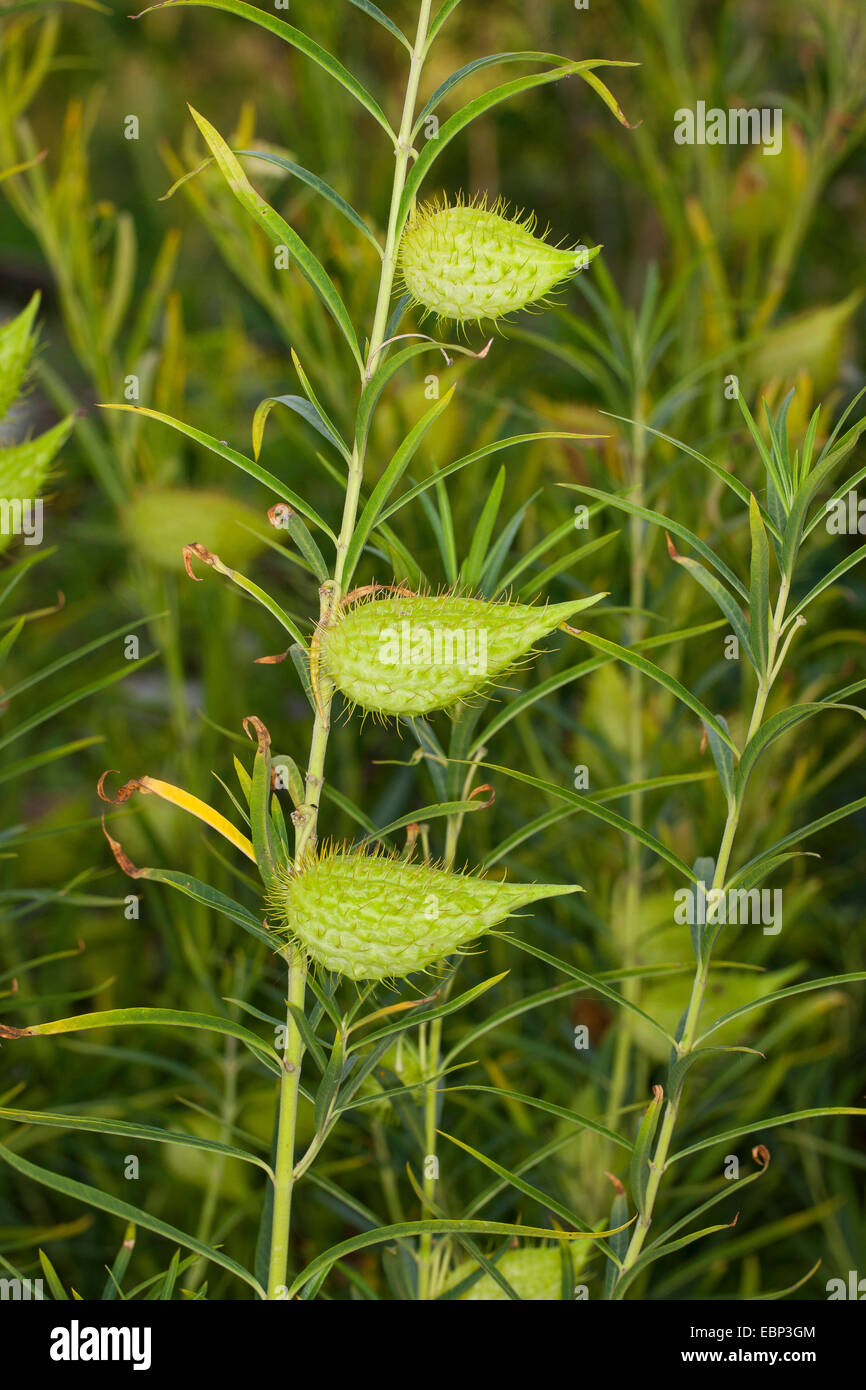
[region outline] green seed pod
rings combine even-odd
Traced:
[[[355,979],[398,979],[430,966],[483,935],[520,908],[544,898],[581,891],[574,885],[509,884],[394,857],[383,853],[368,854],[348,847],[331,847],[310,858],[302,868],[288,876],[271,895],[271,913],[322,967]]]
[[[404,229],[399,249],[399,268],[405,289],[417,304],[440,318],[462,322],[496,320],[542,299],[559,284],[587,265],[602,247],[557,248],[534,234],[535,216],[509,218],[500,199],[490,209],[483,200],[451,206],[437,201],[420,206]]]
[[[559,1250],[550,1246],[528,1246],[506,1251],[495,1266],[523,1301],[558,1301],[562,1299],[562,1265]],[[466,1301],[507,1301],[508,1296],[489,1274],[485,1273],[459,1297]],[[478,1269],[476,1261],[466,1260],[456,1268],[445,1283],[445,1292],[457,1286]]]
[[[531,654],[534,644],[564,624],[572,615],[604,598],[604,594],[544,607],[463,597],[448,592],[438,595],[421,595],[402,590],[388,590],[383,598],[374,592],[362,591],[364,601],[344,602],[331,622],[319,630],[315,645],[314,676],[319,663],[339,690],[353,703],[382,716],[416,716],[449,707],[472,696]]]

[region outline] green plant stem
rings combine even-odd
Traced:
[[[294,1157],[297,1105],[303,1049],[300,1032],[290,1007],[287,1014],[278,1117],[273,1211],[267,1298],[276,1300],[285,1296],[290,1242],[292,1191],[296,1178]],[[377,299],[364,376],[370,377],[376,356],[382,349],[396,270],[400,231],[399,209],[411,156],[411,135],[433,0],[421,0],[416,37],[413,47],[397,147],[386,243],[382,262]],[[294,812],[296,868],[315,841],[329,734],[333,687],[324,674],[318,679],[318,698],[307,768],[304,804]],[[320,626],[329,624],[340,603],[346,554],[354,532],[364,471],[365,455],[363,442],[356,438],[348,474],[341,527],[337,544],[333,578],[320,587]],[[308,963],[304,953],[296,950],[289,955],[288,1004],[304,1010]]]
[[[612,1296],[618,1299],[617,1287],[636,1263],[652,1223],[654,1207],[664,1173],[678,1117],[682,1094],[682,1083],[675,1093],[669,1096],[651,1161],[646,1196]],[[790,586],[790,576],[783,576],[772,621],[766,672],[759,681],[746,739],[746,745],[760,728],[774,680],[774,667]],[[693,981],[689,1004],[677,1044],[677,1054],[681,1059],[694,1051],[697,1030],[708,981],[714,938],[700,952]],[[742,809],[745,786],[731,799],[719,849],[711,890],[724,888]]]
[[[429,1211],[421,1215],[433,1214],[433,1202],[437,1179],[434,1175],[438,1159],[438,1143],[437,1126],[441,1080],[428,1080],[424,1093],[424,1133],[423,1192]],[[429,1034],[425,1026],[422,1031],[423,1046],[420,1050],[426,1076],[438,1079],[442,1057],[443,1019],[437,1019],[430,1025]],[[433,1238],[429,1232],[421,1236],[419,1256],[418,1287],[418,1301],[428,1301],[433,1295]],[[453,867],[464,815],[450,815],[447,820],[444,862],[447,867]],[[478,749],[467,772],[460,796],[463,801],[468,800],[478,764],[486,755],[487,749],[483,747]],[[440,1003],[447,1001],[457,972],[453,972],[440,990]]]
[[[628,626],[630,645],[636,645],[644,634],[645,625],[640,613],[646,603],[647,527],[642,519],[632,515],[629,520],[630,575],[629,602],[632,612]],[[634,951],[639,929],[643,877],[641,845],[631,836],[628,840],[626,886],[622,948],[623,964],[627,967],[634,963]],[[637,783],[644,777],[644,752],[642,706],[642,675],[635,668],[629,668],[628,781]],[[606,1110],[606,1125],[613,1130],[625,1100],[628,1084],[632,1038],[627,1028],[616,1029],[612,1075]],[[631,494],[637,505],[643,505],[645,480],[646,436],[643,427],[643,379],[641,374],[635,389],[632,414],[635,422],[632,445]],[[634,791],[629,798],[629,817],[633,824],[640,825],[642,817],[642,795]],[[635,979],[624,982],[624,993],[631,1001],[636,1001],[640,986]]]
[[[301,1035],[290,1009],[287,1009],[286,1036],[280,1092],[273,1209],[267,1294],[270,1301],[286,1297],[292,1195],[294,1183],[294,1146],[302,1054]],[[288,1004],[304,1008],[307,965],[303,952],[294,949],[290,954],[288,974]]]

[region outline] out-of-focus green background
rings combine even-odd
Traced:
[[[268,589],[300,620],[316,614],[315,583],[290,559],[291,543],[265,523],[270,497],[253,482],[165,427],[95,408],[132,399],[180,418],[250,455],[250,419],[262,398],[296,391],[294,347],[336,422],[349,429],[355,404],[337,344],[304,283],[273,269],[269,250],[210,166],[160,201],[206,155],[186,106],[190,102],[242,150],[264,142],[318,173],[382,232],[394,160],[386,139],[316,67],[236,18],[193,7],[130,20],[113,0],[110,14],[63,5],[0,14],[0,171],[46,152],[40,163],[0,184],[0,318],[41,294],[41,340],[28,394],[3,431],[18,439],[73,411],[77,420],[47,489],[45,551],[17,589],[15,611],[31,614],[2,678],[6,687],[115,628],[123,634],[21,697],[22,715],[121,668],[126,678],[73,705],[0,753],[0,765],[96,734],[100,741],[4,782],[0,1019],[17,1024],[134,1003],[219,1012],[230,997],[279,1010],[280,986],[229,925],[153,884],[142,890],[119,875],[100,831],[96,779],[105,768],[167,778],[232,812],[213,774],[234,785],[232,753],[250,761],[240,721],[255,712],[303,766],[311,715],[291,664],[254,665],[285,643],[268,616],[208,571],[198,586],[184,576],[180,547],[197,539]],[[501,434],[557,429],[606,435],[598,444],[535,443],[508,461],[503,519],[526,507],[511,541],[515,559],[567,521],[574,498],[557,481],[626,486],[631,430],[598,412],[649,417],[758,486],[757,458],[724,388],[729,374],[776,406],[793,385],[792,431],[824,400],[821,437],[866,379],[863,228],[866,223],[866,14],[857,0],[744,0],[740,3],[462,3],[436,47],[422,95],[478,55],[520,49],[635,62],[604,73],[632,128],[623,127],[576,78],[538,89],[484,117],[442,155],[428,190],[499,195],[535,214],[554,240],[600,244],[618,314],[614,331],[580,280],[557,296],[557,307],[506,326],[485,362],[455,368],[462,389],[418,463],[418,476]],[[773,1132],[771,1172],[745,1195],[737,1229],[659,1267],[653,1297],[738,1296],[788,1287],[822,1258],[806,1297],[863,1259],[866,1126],[854,1119]],[[268,1151],[274,1100],[272,1083],[212,1038],[118,1031],[0,1048],[0,1104],[109,1113],[214,1136],[226,1115]],[[863,995],[855,990],[805,995],[726,1038],[767,1052],[708,1066],[684,1119],[691,1137],[808,1106],[864,1103]],[[566,915],[539,916],[534,940],[588,970],[689,958],[689,943],[670,926],[671,883],[655,868],[646,875],[638,933],[623,941],[624,841],[597,822],[576,816],[523,844],[506,862],[516,877],[569,878],[587,889]],[[15,1145],[33,1161],[109,1190],[252,1261],[262,1188],[255,1169],[160,1145],[141,1153],[138,1180],[125,1179],[123,1140],[31,1128]],[[778,938],[742,931],[719,954],[766,969],[777,982],[862,968],[862,815],[820,834],[784,872],[785,926]],[[582,995],[512,1019],[472,1048],[473,1077],[603,1116],[622,1018]],[[499,734],[491,759],[569,786],[576,765],[589,765],[594,789],[627,781],[629,682],[613,665],[564,688]],[[855,719],[830,714],[768,755],[751,791],[740,857],[862,793],[863,736]],[[445,1127],[513,1167],[551,1144],[542,1184],[597,1222],[608,1218],[610,1154],[589,1134],[569,1140],[548,1117],[463,1096],[448,1102]],[[122,1238],[121,1224],[4,1170],[0,1199],[0,1253],[28,1268],[42,1246],[67,1284],[95,1298]],[[618,641],[715,617],[707,598],[669,560],[660,537],[649,543],[642,614],[630,616],[628,526],[609,513],[592,525],[622,534],[552,582],[552,598],[603,589],[612,595],[597,630]],[[382,766],[413,751],[389,729],[343,721],[332,738],[328,776],[380,825],[434,798],[418,767]],[[357,322],[369,326],[375,292],[376,254],[305,187],[262,162],[250,176],[321,256]],[[864,672],[863,584],[855,569],[818,604],[777,701],[824,691]],[[397,120],[407,56],[388,34],[344,0],[294,0],[286,18],[339,54]],[[728,523],[718,487],[689,459],[656,441],[645,458],[650,503],[743,560],[747,529]],[[238,884],[196,824],[151,798],[112,817],[134,862],[184,868],[219,887]],[[385,1138],[396,1179],[419,1152],[410,1121],[353,1120],[323,1154],[323,1170],[387,1220],[388,1193],[372,1160]],[[783,151],[674,144],[674,112],[697,103],[783,109]],[[286,410],[270,416],[261,460],[330,517],[339,516],[336,486],[316,464],[317,438]],[[690,862],[717,846],[721,809],[704,785],[646,801],[646,820]],[[749,684],[713,631],[664,655],[668,669],[732,719]],[[704,766],[695,731],[654,687],[640,707],[647,777]],[[544,966],[498,940],[463,964],[466,985],[508,968],[496,1007],[552,984]],[[502,782],[495,808],[468,823],[461,851],[473,863],[547,802]],[[298,1250],[307,1257],[357,1228],[343,1205],[310,1185],[297,1198]],[[370,449],[375,474],[425,406],[422,369],[385,402]],[[650,1035],[632,1037],[623,1102],[637,1115],[666,1060]],[[465,548],[500,460],[450,483],[457,540]],[[422,508],[401,512],[399,532],[434,587],[446,579]],[[685,977],[640,986],[640,1005],[673,1027],[688,995]],[[458,1151],[448,1157],[443,1201],[457,1214],[486,1176]],[[719,1175],[714,1152],[680,1172],[669,1210],[698,1198]],[[717,974],[713,987],[720,1013],[759,987],[755,973]],[[357,1260],[372,1288],[401,1295],[399,1276],[374,1251]],[[169,1260],[164,1242],[140,1234],[135,1275],[145,1281]],[[519,685],[581,660],[558,640]],[[859,542],[815,533],[816,574]],[[532,1202],[506,1190],[489,1215],[537,1217]],[[462,98],[514,73],[491,68],[469,77]],[[246,1290],[212,1269],[210,1293],[241,1298]],[[484,1000],[452,1024],[454,1041],[490,1008]],[[352,821],[330,803],[325,833],[349,834]],[[366,563],[363,580],[401,578],[384,559]],[[574,1051],[573,1028],[590,1024],[591,1052]],[[126,634],[138,634],[144,669],[125,657]],[[383,5],[409,31],[413,4]],[[66,951],[65,956],[24,974],[22,962]],[[142,892],[139,920],[124,915],[130,892]]]

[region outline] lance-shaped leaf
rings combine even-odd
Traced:
[[[744,599],[748,600],[748,591],[731,569],[721,560],[707,544],[685,526],[658,512],[639,505],[620,495],[610,493],[582,484],[559,484],[564,487],[592,496],[611,506],[647,521],[678,537],[692,547],[713,568],[718,572],[728,585]]]
[[[133,779],[121,786],[115,796],[111,797],[105,790],[105,780],[110,772],[104,772],[99,779],[98,794],[102,800],[114,805],[125,804],[135,793],[154,794],[196,817],[214,829],[255,863],[256,859],[252,843],[225,817],[207,804],[183,789],[149,776]]]
[[[273,1178],[272,1168],[264,1159],[235,1146],[182,1131],[170,1131],[139,1123],[92,1115],[21,1110],[0,1107],[0,1118],[22,1124],[42,1126],[85,1132],[101,1133],[190,1148],[236,1159],[256,1165]]]
[[[596,649],[616,657],[652,679],[697,715],[703,724],[714,731],[721,741],[739,757],[739,751],[727,730],[702,702],[675,678],[631,649],[586,632],[582,631],[576,634],[584,642]]]
[[[223,1268],[248,1284],[260,1298],[265,1299],[265,1291],[252,1274],[226,1254],[145,1211],[99,1189],[37,1166],[0,1143],[0,1159],[27,1178],[66,1196],[70,1197],[141,1227],[195,1252],[198,1256]]]
[[[592,69],[606,66],[623,67],[634,66],[632,62],[608,60],[585,60],[567,64],[549,71],[523,78],[501,85],[474,99],[447,120],[440,128],[436,139],[427,142],[413,166],[405,185],[398,211],[398,230],[402,229],[411,206],[425,177],[436,159],[456,135],[481,115],[503,102],[534,88],[558,81],[569,76],[578,75],[598,92],[623,125],[628,124],[612,95],[593,73]]]
[[[317,1256],[297,1275],[288,1291],[288,1297],[292,1298],[317,1275],[328,1270],[347,1255],[374,1245],[426,1234],[478,1234],[496,1236],[511,1236],[560,1241],[603,1240],[615,1233],[609,1230],[593,1231],[564,1231],[556,1227],[548,1228],[481,1220],[436,1219],[425,1221],[406,1221],[366,1232],[342,1242]]]
[[[151,1007],[132,1007],[71,1016],[21,1029],[7,1025],[0,1025],[0,1037],[7,1039],[26,1039],[85,1031],[108,1027],[136,1027],[147,1026],[189,1028],[217,1033],[237,1039],[250,1049],[254,1056],[279,1075],[279,1064],[272,1050],[256,1035],[234,1020],[195,1012]]]
[[[270,595],[238,571],[224,565],[219,556],[208,550],[200,542],[183,546],[183,560],[187,575],[196,582],[201,582],[192,570],[192,559],[196,558],[227,578],[240,589],[251,597],[271,614],[296,643],[305,646],[305,639],[297,625]]]
[[[349,584],[368,538],[375,527],[392,492],[399,482],[425,436],[438,417],[447,409],[453,397],[455,387],[451,387],[442,398],[431,406],[412,428],[389,462],[365,504],[355,527],[346,555],[343,576],[344,588]]]
[[[751,657],[761,675],[766,675],[769,657],[769,636],[771,620],[769,594],[769,547],[766,532],[755,497],[750,495],[749,511],[751,540],[750,592],[750,607]]]
[[[190,106],[190,110],[229,187],[243,207],[250,213],[272,239],[274,246],[286,245],[305,278],[317,294],[341,331],[359,368],[363,367],[361,356],[351,319],[333,283],[322,265],[294,230],[256,191],[248,179],[239,161],[221,135],[203,116]]]
[[[669,534],[665,534],[670,558],[694,578],[711,596],[719,608],[728,619],[752,666],[757,670],[759,669],[753,649],[748,625],[742,610],[736,600],[724,585],[713,573],[698,562],[679,553],[673,543]]]
[[[153,419],[170,427],[228,461],[268,488],[271,493],[294,508],[336,542],[336,535],[315,509],[273,474],[220,440],[181,421],[150,408],[119,403],[101,403],[101,409],[130,411]]]
[[[396,143],[397,138],[380,106],[366,89],[345,67],[342,63],[322,46],[298,29],[265,10],[239,0],[163,0],[162,4],[152,6],[141,13],[146,14],[163,8],[185,6],[200,6],[237,15],[271,32],[315,62],[357,100]]]
[[[642,1216],[646,1211],[646,1197],[650,1171],[649,1166],[654,1138],[664,1101],[664,1090],[659,1084],[653,1087],[653,1096],[640,1125],[631,1160],[629,1172],[629,1181],[633,1200]]]

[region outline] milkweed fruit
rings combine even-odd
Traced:
[[[603,595],[551,605],[537,606],[464,597],[448,593],[428,596],[393,590],[387,595],[344,604],[317,636],[321,666],[347,698],[364,709],[386,716],[417,716],[448,707],[468,698],[529,654],[535,644],[581,610],[597,602]]]
[[[562,1262],[559,1249],[549,1246],[528,1246],[506,1251],[495,1266],[523,1301],[557,1301],[562,1299]],[[489,1274],[485,1273],[458,1298],[465,1301],[506,1301],[508,1296]],[[456,1268],[446,1282],[445,1291],[456,1287],[479,1268],[475,1261],[467,1260]],[[573,1249],[572,1258],[579,1252]]]
[[[435,963],[487,932],[520,908],[544,898],[576,892],[574,885],[509,884],[381,854],[368,854],[352,848],[329,848],[309,858],[298,871],[288,874],[270,896],[274,926],[282,925],[321,967],[356,980],[400,979]]]
[[[570,248],[556,247],[534,233],[535,216],[509,218],[500,200],[490,209],[483,200],[453,205],[434,201],[420,206],[404,230],[400,244],[399,267],[405,288],[415,302],[440,318],[462,322],[494,320],[543,298],[559,284],[587,265],[601,248]]]

